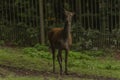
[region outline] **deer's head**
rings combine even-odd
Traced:
[[[68,22],[69,23],[70,22],[71,24],[72,18],[73,17],[75,13],[74,12],[70,12],[64,9],[65,13],[66,19]]]

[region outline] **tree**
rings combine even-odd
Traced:
[[[43,8],[43,0],[39,0],[39,7],[40,11],[39,9],[40,13],[40,27],[41,39],[41,44],[44,44],[45,41],[44,36],[44,21]]]

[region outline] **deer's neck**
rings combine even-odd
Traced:
[[[71,32],[71,22],[65,21],[64,30],[63,31],[63,35],[65,39],[68,38]]]

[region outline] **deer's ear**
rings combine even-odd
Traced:
[[[68,14],[68,11],[66,10],[64,10],[65,14]]]
[[[68,12],[65,8],[64,10],[64,13],[67,14],[68,14]]]
[[[72,11],[72,15],[75,15],[74,11],[73,13]]]
[[[64,11],[68,11],[64,8],[63,9]]]

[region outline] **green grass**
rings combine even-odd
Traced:
[[[116,60],[115,60],[111,57],[107,57],[105,58],[92,56],[92,51],[90,54],[90,52],[85,54],[81,52],[76,52],[70,51],[68,63],[69,72],[72,73],[91,75],[102,76],[107,77],[111,77],[120,79],[120,61]],[[52,54],[47,51],[39,51],[34,48],[1,48],[0,51],[0,65],[4,65],[8,66],[21,68],[26,69],[48,72],[46,71],[52,71]],[[44,77],[11,77],[11,76],[1,80],[45,80]],[[2,69],[0,69],[1,72],[0,73],[3,74],[10,73]],[[56,59],[56,64],[57,72],[59,72],[59,68],[57,60]],[[57,80],[53,77],[48,77],[49,79],[47,80]],[[68,78],[64,78],[64,80],[75,80],[71,78],[66,77]],[[100,53],[100,52],[96,52],[97,53],[101,54]],[[86,80],[88,79],[84,79],[82,80]],[[95,51],[94,53],[95,55]],[[64,54],[63,55],[64,57]]]
[[[47,59],[43,59],[39,57],[32,57],[28,55],[23,54],[22,51],[20,52],[21,51],[17,52],[16,50],[14,54],[13,52],[15,51],[11,49],[1,49],[0,52],[0,64],[10,66],[22,68],[29,69],[39,70],[43,70],[44,68],[44,66],[46,66],[50,63]],[[47,70],[46,68],[45,70]]]
[[[32,77],[28,76],[24,77],[20,77],[16,76],[18,77],[13,76],[9,76],[6,78],[0,78],[0,80],[92,80],[94,79],[90,79],[80,78],[82,79],[77,78],[73,78],[65,77],[61,77],[59,76],[55,78],[56,77],[42,77],[44,76],[38,77]]]

